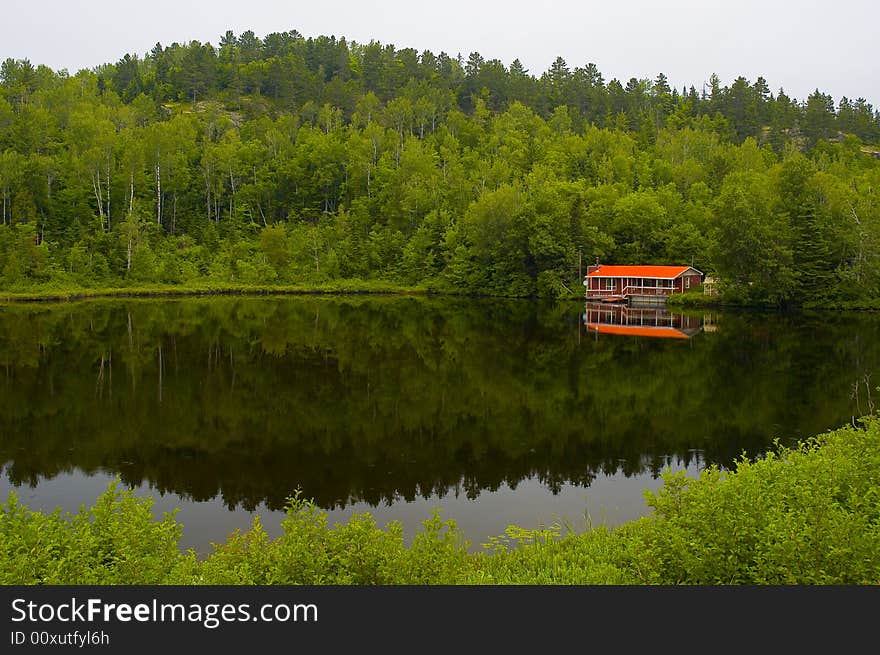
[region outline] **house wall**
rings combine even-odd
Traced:
[[[607,278],[587,277],[588,284],[586,285],[587,295],[594,296],[604,296],[618,293],[625,287],[629,285],[630,278],[613,278],[617,281],[613,291],[601,287],[601,283]],[[692,290],[699,286],[702,280],[700,274],[691,274],[682,276],[673,280],[672,293],[682,293],[686,291]],[[653,293],[649,290],[641,291],[644,295],[668,295],[669,290],[658,287],[658,292]],[[685,283],[685,279],[689,280],[689,286]]]
[[[696,274],[691,274],[689,275],[682,276],[682,283],[684,286],[684,291],[688,291],[696,289],[700,285],[702,281],[700,275]],[[688,279],[690,283],[689,288],[684,281],[686,279]]]
[[[681,293],[693,290],[701,284],[701,276],[697,274],[691,274],[682,276],[676,279],[674,287],[675,289],[675,293]],[[689,287],[687,286],[685,281],[686,279],[690,281]]]

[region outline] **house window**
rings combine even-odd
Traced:
[[[685,288],[690,288],[690,277],[685,277]]]

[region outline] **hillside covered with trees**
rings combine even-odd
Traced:
[[[16,290],[156,284],[225,285],[317,284],[342,279],[378,280],[447,292],[515,296],[578,294],[578,263],[690,263],[720,280],[727,296],[754,303],[867,302],[880,298],[880,115],[865,99],[832,98],[818,89],[803,101],[769,89],[765,80],[739,77],[726,86],[714,75],[705,86],[673,89],[662,72],[654,79],[606,80],[594,64],[572,67],[560,57],[541,75],[472,52],[467,59],[372,42],[367,45],[330,37],[306,38],[295,31],[265,35],[225,33],[217,46],[207,43],[172,44],[73,75],[21,60],[5,60],[0,75],[0,289]]]

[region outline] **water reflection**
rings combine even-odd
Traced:
[[[163,301],[112,301],[0,308],[0,462],[9,486],[26,488],[34,506],[51,508],[58,497],[91,503],[69,480],[118,475],[131,487],[152,490],[192,509],[199,502],[241,511],[278,511],[297,488],[337,516],[371,507],[390,516],[430,505],[448,507],[466,503],[473,523],[520,515],[524,524],[534,521],[525,508],[545,507],[550,523],[557,499],[588,496],[614,478],[634,482],[626,493],[641,504],[641,492],[667,463],[694,470],[705,463],[727,465],[744,452],[756,455],[778,438],[788,441],[839,425],[870,406],[872,386],[865,384],[880,361],[877,317],[869,315],[810,317],[723,314],[712,317],[711,326],[682,349],[676,339],[584,338],[583,306],[425,298],[310,298],[227,298]],[[671,328],[686,333],[706,321],[685,311],[680,317],[640,314],[638,327]],[[637,314],[629,310],[604,323],[627,328]]]
[[[663,305],[635,305],[620,303],[587,302],[583,318],[587,330],[599,334],[609,334],[634,337],[689,339],[702,330],[702,321],[700,316],[670,311]]]

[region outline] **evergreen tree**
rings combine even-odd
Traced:
[[[819,221],[816,209],[811,201],[803,201],[791,219],[793,265],[795,270],[797,285],[795,297],[801,301],[813,301],[826,299],[832,296],[834,291],[834,265],[831,259],[831,248],[826,231]]]

